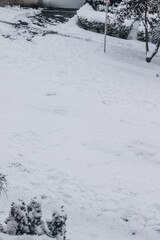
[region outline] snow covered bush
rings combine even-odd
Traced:
[[[134,21],[140,21],[139,28],[137,32],[137,40],[145,41],[148,45],[148,41],[156,42],[156,34],[157,26],[160,21],[160,16],[158,13],[158,0],[123,0],[121,1],[111,1],[109,8],[107,23],[107,35],[127,39],[133,27]],[[104,13],[105,9],[105,5],[103,0],[86,0],[87,4],[80,9],[77,14],[78,18],[78,24],[85,29],[93,31],[100,33],[104,33],[104,29],[105,15]],[[148,49],[148,46],[145,47]]]
[[[12,203],[11,205],[11,209],[8,217],[5,222],[6,224],[6,228],[4,230],[5,233],[12,235],[21,235],[25,233],[29,233],[28,224],[26,213],[26,207],[25,203],[21,200],[20,199],[18,203]]]
[[[148,40],[151,42],[156,43],[156,32],[158,29],[158,25],[160,21],[160,20],[157,14],[148,14]],[[137,34],[137,39],[141,41],[145,41],[146,40],[145,27],[143,23],[143,21],[141,21],[139,25],[139,28]]]
[[[23,200],[19,200],[19,202],[17,203],[12,203],[8,218],[7,218],[5,222],[5,226],[0,225],[0,232],[2,232],[11,235],[21,235],[25,234],[32,235],[42,235],[46,234],[48,236],[52,238],[56,238],[59,240],[65,240],[66,226],[66,221],[67,217],[64,211],[63,207],[62,207],[60,212],[56,211],[52,214],[52,219],[47,221],[42,220],[42,214],[41,205],[35,198],[30,201],[30,202],[27,206],[27,208]]]
[[[143,21],[141,21],[138,28],[137,36],[137,40],[141,41],[145,41],[145,28],[142,22]],[[150,34],[150,31],[149,32]]]
[[[85,2],[90,4],[95,10],[100,11],[105,11],[105,5],[104,0],[86,0]],[[121,2],[123,0],[112,0],[110,1],[110,5],[114,6],[112,5],[116,4],[115,5]]]
[[[153,29],[152,34],[152,41],[153,43],[157,43],[160,37],[160,21],[159,21],[156,27]]]
[[[159,0],[126,0],[126,6],[131,10],[132,14],[136,15],[139,20],[141,21],[140,30],[137,35],[139,40],[143,40],[145,41],[146,55],[146,61],[149,62],[150,62],[153,57],[155,56],[158,51],[160,43],[158,42],[160,42],[159,37],[156,43],[156,47],[155,50],[151,56],[152,57],[149,57],[150,53],[149,52],[149,41],[151,41],[152,32],[155,32],[155,30],[160,21],[159,6]]]
[[[58,240],[65,240],[66,236],[65,238],[66,230],[66,224],[67,216],[64,211],[63,207],[62,207],[60,212],[55,211],[54,213],[53,211],[52,219],[49,221],[47,221],[47,224],[50,231],[51,237],[55,238],[54,237],[58,238]]]
[[[107,22],[108,22],[107,29],[107,35],[123,38],[123,39],[127,39],[130,32],[131,31],[134,20],[134,19],[127,19],[124,10],[123,12],[121,7],[120,11],[118,8],[115,14],[112,7],[112,12],[109,12]],[[85,4],[77,13],[78,19],[78,24],[85,29],[93,31],[100,33],[104,33],[105,13],[103,12],[95,11],[89,4]]]
[[[156,44],[157,43],[159,38],[160,38],[160,20],[159,18],[157,22],[154,26],[152,32],[152,42]]]
[[[42,214],[41,205],[35,198],[33,199],[32,199],[30,203],[27,206],[27,218],[28,222],[29,234],[34,235],[40,235],[44,234],[44,225],[42,219]]]
[[[104,1],[105,0],[86,0],[86,3],[89,3],[95,10],[100,11],[104,11],[105,9],[104,4],[105,6]]]
[[[50,221],[43,221],[42,218],[42,212],[40,203],[35,198],[31,200],[31,201],[27,206],[27,217],[29,230],[28,234],[35,235],[41,235],[45,234],[53,238],[58,238],[58,240],[64,240],[65,238],[65,231],[66,233],[65,226],[66,220],[67,218],[65,213],[64,212],[63,208],[62,207],[60,212],[54,212]]]
[[[77,10],[78,24],[79,25],[85,29],[88,30],[94,31],[99,33],[103,33],[104,31],[104,12],[98,12],[93,9],[89,4],[85,4],[78,12]]]
[[[4,174],[0,173],[0,194],[4,191],[5,193],[6,189],[6,185],[7,183],[6,176]]]
[[[131,30],[133,26],[134,20],[135,20],[134,17],[131,16],[127,10],[125,4],[124,6],[123,1],[117,8],[114,14],[108,14],[108,31],[107,29],[108,35],[125,39],[127,39]]]

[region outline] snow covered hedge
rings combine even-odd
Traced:
[[[143,21],[144,20],[143,13],[139,14],[139,12],[126,3],[131,2],[134,0],[123,0],[116,4],[109,5],[109,9],[107,23],[108,23],[107,30],[107,35],[108,35],[120,38],[127,39],[133,27],[134,21],[139,21],[139,26],[137,30],[137,39],[141,41],[145,41],[145,29]],[[100,33],[104,33],[105,12],[104,1],[102,0],[86,0],[87,3],[77,12],[78,20],[78,24],[85,29],[93,31]],[[156,43],[159,35],[159,25],[160,19],[156,11],[148,12],[148,33],[149,41]],[[134,1],[132,4],[134,5]]]
[[[31,201],[27,206],[24,201],[20,199],[18,203],[12,203],[8,218],[7,219],[6,218],[5,225],[0,224],[0,232],[2,232],[11,235],[21,235],[25,234],[34,235],[42,235],[46,234],[48,236],[52,238],[56,238],[59,240],[65,240],[65,235],[66,231],[65,229],[66,221],[67,217],[62,207],[60,212],[57,211],[52,213],[52,219],[50,220],[45,220],[47,221],[42,220],[42,214],[41,205],[35,198],[31,200]]]
[[[104,33],[105,13],[106,12],[96,11],[88,4],[86,4],[77,12],[78,20],[78,25],[79,25],[85,29],[93,31],[100,33]],[[113,12],[114,13],[110,12],[108,14],[108,18],[107,23],[108,21],[107,31],[107,35],[108,35],[125,39],[127,39],[130,32],[132,28],[134,20],[125,18],[120,14],[117,14]]]
[[[94,31],[100,33],[104,32],[104,25],[105,13],[103,12],[99,12],[94,10],[89,4],[85,4],[81,9],[77,11],[78,20],[78,24],[85,29],[88,30]]]

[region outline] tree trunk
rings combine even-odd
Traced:
[[[145,31],[145,35],[146,49],[146,55],[147,57],[147,53],[149,52],[149,43],[148,28],[148,21],[147,17],[148,7],[148,0],[146,0],[145,7],[145,16],[144,23]]]
[[[160,37],[158,40],[154,51],[150,57],[146,57],[146,61],[149,63],[150,63],[153,57],[157,54],[160,47]]]

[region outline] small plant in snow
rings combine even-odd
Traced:
[[[60,212],[55,211],[54,213],[53,211],[52,219],[49,221],[47,221],[47,224],[50,231],[50,236],[54,238],[55,237],[59,240],[64,240],[67,238],[65,237],[66,231],[66,225],[67,215],[65,214],[63,206],[62,207]]]
[[[50,237],[53,238],[57,238],[57,240],[65,240],[66,226],[66,221],[67,217],[64,211],[63,207],[61,207],[61,211],[59,212],[54,212],[50,221],[43,221],[42,218],[42,214],[41,205],[35,198],[31,200],[31,202],[26,206],[26,205],[23,200],[19,200],[19,202],[17,203],[12,203],[11,205],[11,209],[8,217],[5,222],[7,226],[2,226],[0,223],[0,232],[6,233],[12,235],[21,235],[25,234],[32,235],[41,235],[45,234]]]
[[[46,230],[44,222],[42,220],[42,214],[41,205],[36,199],[35,197],[34,199],[32,199],[30,203],[27,206],[27,215],[29,230],[29,234],[34,235],[42,235],[48,231]]]
[[[25,233],[28,233],[29,229],[28,228],[28,223],[26,215],[26,207],[25,203],[21,200],[20,199],[18,203],[12,203],[11,205],[11,209],[8,217],[5,222],[6,224],[6,229],[3,231],[11,235],[21,235]]]

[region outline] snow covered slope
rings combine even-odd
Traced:
[[[59,34],[43,36],[39,34],[29,41],[14,26],[0,23],[0,137],[0,147],[1,151],[0,172],[7,174],[8,184],[7,198],[4,194],[0,199],[0,222],[2,223],[8,215],[10,204],[18,199],[23,199],[26,203],[36,196],[41,200],[44,218],[50,218],[53,210],[63,205],[68,215],[67,228],[67,240],[100,240],[104,239],[115,240],[158,240],[160,227],[160,123],[160,53],[156,56],[151,64],[147,64],[144,60],[144,43],[135,41],[128,41],[107,37],[107,53],[103,54],[103,35],[88,32],[78,28],[75,24],[75,18],[64,25],[46,26],[46,32],[55,31]],[[10,20],[16,22],[17,18],[25,20],[29,10],[14,8],[6,8],[10,13]],[[16,239],[29,240],[48,239],[44,236],[38,237],[11,237],[0,233],[0,240]],[[1,15],[1,20],[7,17],[5,9],[0,9]],[[7,32],[12,36],[14,40],[7,38]]]

